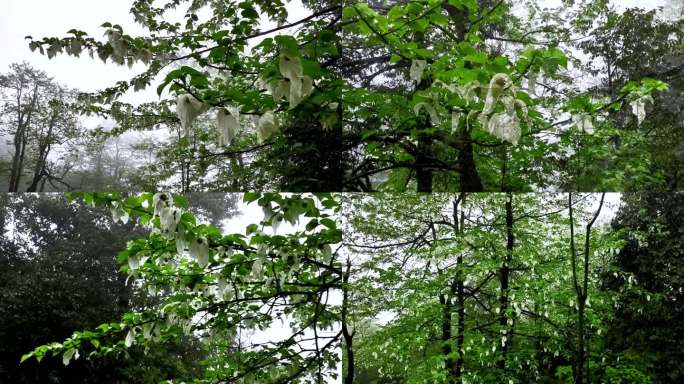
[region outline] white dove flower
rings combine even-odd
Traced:
[[[493,114],[488,122],[487,127],[488,132],[499,139],[512,143],[513,145],[517,145],[521,135],[520,122],[515,114],[510,114],[506,112]]]
[[[411,64],[410,71],[409,71],[411,81],[417,84],[422,80],[423,73],[428,63],[424,60],[420,60],[414,59]]]
[[[511,89],[513,85],[511,78],[506,74],[502,73],[498,73],[492,77],[485,100],[485,104],[482,113],[486,115],[490,114],[494,111],[495,105],[501,95],[507,90]]]
[[[580,129],[588,134],[593,134],[594,130],[592,116],[587,113],[581,113],[579,114],[572,115],[572,120],[574,125],[579,129]]]
[[[642,125],[641,124],[645,118],[645,106],[646,102],[654,102],[653,98],[649,95],[645,95],[640,97],[632,102],[631,101],[632,111],[637,117],[638,125]]]
[[[182,214],[181,210],[175,207],[169,207],[171,208],[163,209],[160,213],[160,226],[163,233],[168,234],[175,233],[180,220]]]
[[[190,242],[189,249],[190,255],[197,261],[199,265],[203,267],[207,265],[209,258],[209,251],[208,244],[206,238],[202,237],[198,237]]]
[[[528,73],[527,80],[527,85],[528,91],[531,95],[536,96],[536,88],[538,73],[535,71],[531,71]]]
[[[452,134],[458,131],[460,119],[462,115],[462,113],[454,111],[452,111],[451,118]]]
[[[171,197],[168,193],[160,192],[153,195],[153,214],[156,216],[160,216],[162,212],[166,209],[171,206]]]
[[[187,134],[191,128],[193,123],[197,117],[206,112],[210,109],[210,106],[198,100],[190,94],[182,94],[177,99],[177,115],[181,123],[183,130]]]
[[[220,109],[217,113],[217,126],[219,133],[219,146],[228,146],[236,135],[240,127],[240,121],[239,108],[230,105],[229,107]]]
[[[420,115],[420,110],[425,109],[428,113],[430,117],[431,123],[436,126],[440,124],[440,118],[435,108],[432,104],[425,102],[418,102],[414,107],[414,112],[417,116]]]
[[[273,111],[267,111],[260,117],[257,123],[257,136],[259,143],[262,143],[270,138],[278,129],[276,120]]]
[[[135,340],[135,333],[134,329],[130,329],[126,336],[124,343],[127,348],[132,346],[134,344]]]
[[[255,279],[257,280],[262,278],[263,276],[263,265],[264,261],[263,257],[257,257],[252,266],[251,272],[251,276]]]
[[[113,220],[115,223],[119,221],[120,221],[124,224],[128,223],[129,218],[129,214],[120,206],[119,202],[113,202],[111,207],[110,208],[112,215]]]
[[[123,40],[121,32],[116,29],[111,28],[106,31],[105,36],[107,37],[109,44],[113,47],[114,55],[121,58],[126,55],[126,48],[124,40]]]
[[[178,255],[183,254],[187,246],[187,241],[186,243],[185,237],[181,232],[177,232],[175,235],[175,240],[176,248]]]
[[[279,69],[282,75],[286,80],[280,81],[273,91],[274,100],[277,102],[283,97],[287,97],[290,104],[290,109],[294,108],[305,98],[310,95],[313,90],[313,81],[310,77],[303,74],[303,68],[301,59],[299,56],[282,53],[279,59]]]

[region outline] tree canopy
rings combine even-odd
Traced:
[[[537,1],[453,0],[366,2],[165,1],[160,3],[138,0],[131,4],[131,16],[144,32],[130,35],[116,20],[102,24],[103,38],[73,28],[66,37],[28,37],[30,48],[51,58],[57,55],[88,56],[112,65],[144,64],[146,71],[93,94],[83,94],[72,106],[76,111],[115,119],[116,127],[98,131],[100,138],[115,138],[127,132],[152,131],[157,141],[139,143],[156,160],[142,165],[128,181],[152,189],[165,185],[181,190],[403,191],[653,190],[672,190],[681,184],[681,146],[676,133],[681,127],[682,18],[676,10],[617,9],[606,0],[565,1],[552,9]],[[121,100],[127,92],[156,90],[160,99],[134,106]]]
[[[114,222],[133,222],[151,230],[149,236],[128,241],[125,248],[118,253],[117,259],[130,284],[141,289],[154,299],[153,303],[129,311],[97,326],[75,332],[63,341],[45,344],[24,355],[21,361],[59,356],[65,366],[78,360],[120,355],[136,345],[148,351],[186,337],[200,337],[208,355],[202,359],[203,371],[192,377],[169,377],[171,382],[213,383],[226,381],[248,383],[322,382],[337,375],[338,347],[341,334],[339,327],[339,298],[335,297],[341,286],[341,271],[335,254],[342,235],[335,218],[339,203],[329,193],[311,196],[249,193],[244,195],[244,201],[258,204],[264,212],[263,221],[248,225],[245,233],[224,234],[216,226],[200,223],[190,211],[187,199],[181,195],[145,193],[128,197],[113,193],[85,193],[70,196],[83,204],[110,208]]]
[[[681,266],[678,217],[681,195],[627,194],[611,225],[611,216],[616,214],[615,195],[537,194],[443,194],[419,195],[403,193],[352,197],[345,204],[345,245],[350,249],[348,263],[351,272],[343,326],[350,330],[344,346],[345,383],[522,383],[526,382],[563,383],[674,383],[681,380],[681,331],[678,326],[681,308]]]

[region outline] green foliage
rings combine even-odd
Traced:
[[[0,366],[4,367],[0,375],[0,381],[16,383],[49,382],[56,381],[89,383],[122,381],[132,383],[158,382],[172,376],[188,379],[202,372],[199,363],[204,353],[194,338],[180,339],[158,347],[149,353],[135,347],[125,354],[112,355],[100,361],[88,360],[86,354],[69,347],[61,359],[47,360],[44,355],[57,344],[49,344],[35,355],[40,364],[27,360],[29,351],[37,345],[59,338],[66,338],[78,329],[94,327],[103,322],[120,316],[127,311],[141,308],[155,302],[126,283],[124,277],[118,274],[115,258],[118,249],[125,246],[126,241],[145,234],[145,229],[130,224],[113,226],[106,210],[71,205],[60,195],[10,195],[2,202],[3,228],[2,248],[8,252],[0,257],[0,320]],[[100,343],[91,332],[78,332],[96,348]]]
[[[558,8],[543,8],[541,2],[529,1],[524,14],[507,1],[424,0],[380,5],[367,2],[303,2],[308,14],[298,20],[288,19],[289,2],[239,1],[167,1],[156,4],[141,0],[133,2],[131,14],[146,32],[135,37],[111,21],[102,25],[106,39],[94,38],[73,28],[66,37],[28,38],[30,47],[50,57],[60,54],[76,56],[86,53],[120,65],[144,64],[147,70],[134,78],[80,99],[81,111],[115,118],[119,125],[107,135],[119,135],[130,129],[171,128],[175,135],[154,151],[160,165],[145,167],[136,178],[153,189],[172,181],[178,190],[246,190],[339,191],[344,190],[527,191],[547,188],[589,191],[604,188],[666,190],[679,183],[678,160],[662,154],[664,139],[652,137],[650,129],[663,117],[673,129],[679,121],[667,101],[681,97],[667,87],[677,81],[676,51],[681,48],[681,21],[658,20],[654,12],[627,11],[619,15],[604,1],[563,2]],[[229,145],[222,139],[221,126],[202,117],[205,110],[240,109],[239,127]],[[164,100],[135,106],[117,100],[130,89],[138,90],[153,86]],[[188,120],[181,103],[176,117],[168,95],[192,97],[199,109]],[[180,8],[187,10],[179,24],[166,20],[172,10]],[[573,56],[578,47],[592,57],[584,62]],[[265,19],[278,25],[269,29],[261,25]]]
[[[243,199],[256,204],[264,211],[263,221],[247,226],[246,234],[223,234],[218,227],[201,223],[186,207],[190,204],[184,197],[161,193],[148,193],[126,196],[115,193],[73,193],[68,196],[79,204],[108,207],[115,221],[139,223],[151,230],[149,237],[130,240],[117,257],[121,271],[158,301],[153,305],[123,314],[120,320],[106,323],[82,332],[77,332],[60,343],[39,346],[22,359],[34,357],[39,361],[49,356],[61,356],[65,365],[80,354],[100,358],[125,352],[137,346],[147,349],[185,337],[196,336],[203,338],[212,352],[205,361],[204,377],[194,377],[194,382],[217,382],[230,378],[239,382],[290,382],[310,379],[320,381],[335,376],[336,350],[340,334],[336,327],[339,318],[338,305],[329,302],[329,296],[339,287],[340,267],[333,247],[342,240],[335,216],[340,207],[334,196],[324,193],[306,196],[271,193],[249,193]],[[289,335],[266,344],[250,343],[242,334],[265,332],[277,322],[287,322]],[[293,227],[280,235],[277,231],[281,224]],[[299,220],[307,220],[306,228],[301,228]],[[171,378],[182,382],[182,376]]]
[[[578,334],[585,334],[585,379],[591,376],[591,382],[629,381],[656,382],[655,375],[645,367],[659,367],[651,352],[634,348],[634,335],[615,332],[616,326],[629,326],[621,320],[625,306],[647,318],[659,315],[659,309],[652,306],[658,296],[637,290],[635,277],[629,269],[616,264],[629,243],[623,238],[634,233],[610,227],[606,219],[616,207],[610,204],[598,213],[598,219],[590,231],[586,228],[596,214],[599,195],[573,195],[575,258],[571,257],[571,236],[566,195],[547,194],[429,194],[402,194],[349,196],[344,204],[347,239],[354,263],[350,291],[348,326],[355,330],[352,345],[354,352],[355,382],[441,383],[468,382],[472,383],[513,382],[574,383],[574,365],[578,358]],[[628,285],[624,294],[605,289],[614,276]],[[679,364],[681,358],[675,350],[668,348],[666,355]],[[616,341],[628,346],[631,353],[616,353]],[[630,208],[625,208],[617,217],[631,217]],[[461,282],[463,286],[462,313],[458,286]],[[588,244],[586,272],[584,266],[585,240]],[[575,269],[580,292],[573,284]],[[634,295],[640,298],[638,303],[628,304]],[[650,333],[650,327],[640,326],[644,333]],[[506,207],[510,203],[511,227]],[[581,286],[586,275],[587,291]],[[624,195],[626,202],[636,196]],[[676,382],[673,377],[660,382]]]

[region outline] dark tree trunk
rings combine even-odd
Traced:
[[[583,277],[581,286],[578,278],[577,267],[577,253],[575,243],[575,239],[572,196],[571,192],[568,196],[568,205],[570,224],[570,245],[573,283],[578,303],[577,349],[574,357],[572,366],[574,379],[574,384],[585,384],[586,349],[585,334],[585,310],[588,288],[590,242],[591,230],[593,225],[601,212],[605,197],[605,193],[602,193],[598,208],[589,222],[586,227],[585,234],[585,239],[583,251]]]
[[[353,333],[348,330],[348,311],[349,291],[348,286],[351,267],[351,263],[349,259],[347,261],[347,267],[343,277],[343,298],[341,315],[342,323],[342,333],[344,338],[346,351],[347,369],[346,375],[344,379],[344,384],[353,384],[355,373],[355,366],[353,344]]]
[[[459,146],[458,160],[460,177],[460,190],[463,192],[482,192],[484,189],[479,175],[476,168],[473,151],[473,145],[469,132],[462,131]]]
[[[505,204],[506,218],[506,231],[507,235],[506,252],[505,258],[501,265],[499,272],[500,282],[500,290],[499,305],[500,314],[499,323],[502,330],[506,330],[502,334],[505,339],[502,343],[502,350],[501,357],[498,362],[498,367],[503,370],[506,366],[508,347],[511,342],[512,332],[510,332],[508,324],[509,320],[507,312],[508,308],[509,292],[510,266],[514,244],[513,223],[512,198],[512,194],[508,192],[508,198]]]
[[[31,184],[27,189],[27,192],[37,192],[40,182],[45,175],[45,168],[50,150],[53,129],[56,123],[57,115],[56,111],[54,111],[49,122],[48,131],[42,139],[39,139],[39,146]]]
[[[23,168],[28,130],[31,123],[31,118],[38,100],[38,92],[39,88],[37,84],[33,87],[33,93],[30,104],[23,111],[21,101],[23,87],[17,91],[17,127],[14,134],[13,141],[15,151],[12,160],[12,166],[9,183],[9,192],[18,192],[23,171]]]
[[[453,368],[455,365],[455,360],[452,354],[452,306],[450,302],[450,296],[448,295],[440,294],[439,298],[442,309],[441,337],[442,345],[442,353],[445,358],[445,364],[446,368],[449,373],[449,382],[454,383],[452,372]]]
[[[463,352],[464,344],[465,320],[465,295],[463,274],[460,272],[457,280],[456,292],[457,298],[457,310],[458,316],[457,331],[458,333],[456,341],[456,346],[458,354],[458,359],[457,359],[454,373],[458,384],[462,382],[461,376],[463,371],[464,359],[464,350]],[[457,267],[459,268],[459,272],[463,264],[463,258],[461,254],[457,259]]]
[[[430,144],[428,138],[424,137],[420,139],[418,146],[418,153],[416,159],[417,168],[416,166],[417,191],[421,192],[431,193],[433,189],[433,174],[432,170],[425,166],[429,160],[427,154],[429,152]]]

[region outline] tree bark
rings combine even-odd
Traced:
[[[350,332],[348,328],[348,311],[349,291],[348,286],[351,267],[351,262],[348,258],[347,263],[347,267],[343,277],[343,299],[341,312],[342,326],[342,333],[344,338],[346,351],[347,369],[346,375],[344,379],[344,384],[353,384],[355,372],[355,365],[353,345],[353,332]]]
[[[427,154],[430,149],[429,139],[426,137],[421,137],[418,146],[418,153],[416,159],[416,166],[417,192],[431,193],[433,189],[432,187],[433,181],[433,174],[432,170],[424,166],[428,163],[428,158]]]
[[[473,148],[473,143],[469,133],[463,129],[460,136],[458,159],[460,179],[460,191],[465,192],[482,192],[484,189],[478,172],[477,171],[474,159]]]
[[[514,219],[513,218],[512,203],[513,197],[510,191],[507,195],[508,198],[505,204],[506,224],[506,234],[507,238],[506,249],[506,254],[499,271],[500,283],[499,312],[499,322],[503,337],[501,357],[498,362],[499,369],[504,370],[506,366],[508,347],[511,342],[512,332],[510,332],[508,324],[509,318],[507,313],[508,309],[509,294],[510,264],[512,260],[512,254],[515,240],[513,230]]]
[[[577,346],[576,355],[573,361],[573,370],[574,384],[585,384],[586,357],[585,333],[585,310],[588,288],[590,244],[591,228],[601,212],[605,197],[605,193],[602,193],[598,208],[589,222],[586,227],[585,234],[585,240],[583,252],[583,277],[581,287],[578,279],[577,266],[577,256],[574,237],[574,223],[572,203],[572,193],[568,193],[568,205],[570,224],[570,243],[573,283],[575,290],[578,303],[578,313]]]
[[[21,99],[23,94],[23,83],[21,83],[17,92],[17,127],[14,134],[13,141],[15,151],[12,160],[12,166],[10,174],[9,187],[9,192],[18,192],[19,187],[23,170],[23,166],[27,137],[27,131],[30,125],[31,117],[37,103],[39,84],[34,85],[33,93],[30,104],[25,110],[22,107]]]
[[[53,130],[56,124],[57,117],[57,110],[54,110],[48,125],[48,129],[44,137],[39,139],[38,150],[35,163],[32,181],[30,185],[27,189],[27,192],[36,192],[41,180],[45,175],[45,167],[47,162],[47,158],[50,151]]]

